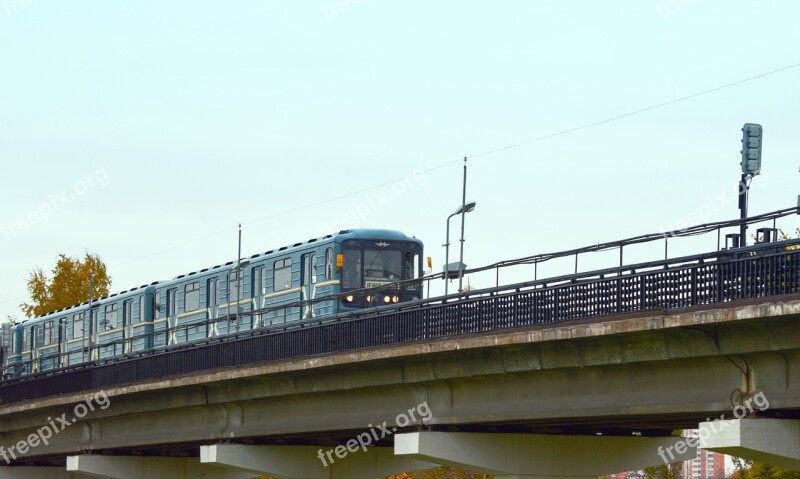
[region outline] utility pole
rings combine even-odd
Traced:
[[[464,241],[465,218],[466,210],[466,192],[467,170],[467,157],[464,157],[463,177],[462,192],[461,219],[460,255],[459,260],[459,285],[458,289],[459,293],[462,292],[463,272],[463,263]]]

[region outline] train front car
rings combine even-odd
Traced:
[[[337,266],[341,275],[341,288],[340,311],[352,310],[394,304],[422,298],[423,252],[423,245],[421,241],[398,231],[370,229],[358,229],[337,235],[336,240],[342,251],[337,258]]]

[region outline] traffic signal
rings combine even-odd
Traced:
[[[743,133],[742,144],[742,160],[741,164],[743,174],[753,176],[760,175],[762,150],[763,130],[761,124],[746,123],[742,129]]]

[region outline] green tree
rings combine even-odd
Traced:
[[[645,479],[681,479],[682,469],[682,462],[680,462],[652,467],[644,468]]]
[[[59,255],[50,280],[40,267],[35,268],[28,279],[27,286],[32,302],[19,305],[27,317],[34,317],[81,303],[89,299],[89,280],[92,279],[92,298],[104,297],[108,295],[111,279],[107,273],[106,266],[98,255],[93,255],[87,252],[82,260],[69,257],[63,254]]]
[[[745,461],[738,458],[734,458],[734,463],[737,469],[734,475],[736,479],[800,479],[800,471],[795,471],[752,461]]]
[[[786,234],[783,230],[779,230],[780,236],[780,240],[787,240],[792,239],[791,237]],[[797,228],[795,233],[798,238],[800,238],[800,228]],[[792,250],[799,248],[797,247],[799,246],[790,246],[785,249]]]

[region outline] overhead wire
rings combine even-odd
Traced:
[[[800,66],[800,62],[790,65],[699,92],[618,115],[604,119],[502,147],[467,155],[468,158],[473,159],[538,142],[582,130],[653,110],[752,81],[792,69]],[[295,213],[360,194],[395,183],[405,178],[401,177],[378,184],[366,187],[352,192],[330,197],[298,207],[289,209],[272,214],[244,221],[240,224],[251,224]],[[232,226],[144,256],[128,260],[119,264],[126,264],[161,254],[217,235],[237,228]],[[464,160],[461,158],[445,162],[421,171],[423,173],[428,173],[455,164],[459,164]]]
[[[625,113],[611,117],[524,141],[493,149],[468,155],[469,159],[474,159],[556,137],[582,130],[646,112],[732,87],[799,67],[800,63],[790,65],[692,94]],[[403,179],[402,177],[351,192],[327,198],[301,206],[282,211],[269,215],[240,222],[244,224],[251,224],[287,215],[353,196],[392,184]],[[221,234],[236,229],[234,225],[216,231],[169,247],[164,249],[117,263],[118,266],[132,263],[168,252]],[[427,173],[455,164],[461,164],[462,158],[445,162],[421,171]]]

